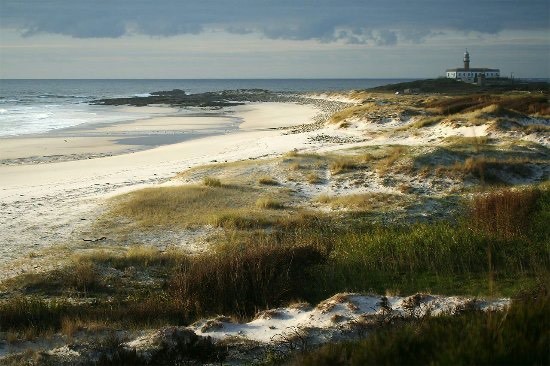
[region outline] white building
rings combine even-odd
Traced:
[[[500,69],[480,68],[469,68],[470,60],[468,51],[466,50],[463,61],[465,66],[462,68],[446,69],[446,77],[460,80],[468,82],[477,82],[481,78],[487,79],[498,78],[500,77]]]

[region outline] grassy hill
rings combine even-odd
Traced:
[[[489,92],[495,93],[511,91],[529,91],[534,92],[539,91],[546,92],[550,91],[550,84],[546,82],[533,82],[520,80],[500,79],[482,87],[477,85],[446,78],[438,78],[436,79],[425,79],[393,84],[384,85],[369,89],[368,90],[374,92],[402,92],[406,89],[415,89],[421,93],[434,93],[459,94]]]

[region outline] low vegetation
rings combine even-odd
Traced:
[[[203,179],[203,183],[205,186],[212,187],[221,187],[222,185],[220,180],[216,178],[212,177],[206,177]]]
[[[258,179],[258,183],[262,185],[278,185],[279,183],[277,180],[271,177],[265,176],[263,176]]]
[[[465,113],[485,109],[485,112],[494,116],[506,116],[531,115],[541,117],[546,117],[550,116],[550,105],[545,95],[508,95],[504,96],[492,94],[481,94],[479,95],[471,95],[460,97],[442,98],[430,101],[425,106],[434,110],[443,115],[450,115],[458,113]]]
[[[339,174],[346,171],[352,170],[357,168],[357,165],[355,161],[351,159],[342,158],[338,158],[337,160],[331,162],[330,165],[330,170],[332,174]]]
[[[120,227],[131,230],[138,228],[157,228],[161,227],[179,229],[203,225],[226,226],[260,226],[277,218],[270,215],[266,216],[260,210],[264,208],[283,208],[282,202],[290,196],[288,190],[275,188],[274,194],[280,197],[279,205],[275,205],[275,201],[262,197],[263,191],[250,186],[228,185],[217,185],[217,180],[204,186],[186,185],[182,186],[144,189],[130,193],[118,198],[112,202],[112,208],[109,214],[103,217],[101,225],[105,228]]]
[[[280,209],[284,208],[284,204],[277,200],[273,198],[269,197],[261,197],[256,201],[256,205],[258,208],[265,209]]]
[[[327,345],[316,351],[296,359],[292,364],[305,366],[372,365],[388,364],[397,365],[434,365],[509,364],[545,364],[549,361],[547,345],[550,341],[550,337],[546,327],[550,310],[550,298],[546,288],[535,294],[532,299],[515,301],[509,310],[501,313],[497,312],[465,311],[459,316],[444,316],[425,319],[388,330],[375,332],[363,341]]]
[[[431,127],[439,123],[443,120],[443,116],[436,116],[434,117],[429,117],[423,118],[417,121],[412,124],[412,127],[417,128]]]
[[[395,207],[396,204],[401,205],[404,203],[405,199],[399,195],[383,193],[362,193],[360,194],[356,194],[337,196],[322,195],[316,198],[316,201],[320,203],[327,204],[334,208],[339,208],[362,211],[373,210],[380,210],[385,211]]]
[[[471,213],[454,223],[421,224],[384,226],[370,224],[353,215],[342,218],[304,214],[274,223],[274,231],[228,232],[219,238],[216,251],[201,255],[189,255],[176,250],[162,252],[155,248],[137,247],[120,254],[98,251],[75,258],[75,265],[40,276],[21,276],[6,284],[5,292],[18,294],[0,301],[0,330],[21,334],[27,329],[34,329],[34,333],[59,330],[72,322],[83,328],[91,324],[113,326],[139,327],[166,324],[188,324],[199,317],[221,313],[240,318],[252,317],[257,310],[284,305],[299,300],[315,303],[338,292],[347,291],[411,294],[420,291],[431,291],[443,294],[498,295],[514,295],[547,279],[550,260],[548,246],[550,234],[547,226],[550,201],[550,191],[542,189],[521,191],[503,190],[476,196],[468,206]],[[497,230],[490,222],[480,225],[480,220],[494,217]]]

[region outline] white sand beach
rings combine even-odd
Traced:
[[[61,246],[81,245],[90,224],[101,211],[107,197],[138,188],[167,181],[176,174],[190,167],[216,161],[231,161],[256,158],[270,154],[283,153],[293,148],[293,136],[282,136],[282,132],[269,129],[311,122],[319,112],[314,106],[289,103],[257,103],[232,108],[227,115],[207,116],[188,116],[160,117],[101,127],[93,126],[79,126],[75,136],[68,139],[64,135],[23,137],[3,140],[0,146],[0,157],[13,159],[44,155],[63,156],[67,154],[82,154],[80,160],[53,162],[0,165],[1,186],[0,191],[0,242],[4,243],[0,250],[0,278],[26,271],[26,257],[51,246]],[[127,138],[134,138],[143,131],[175,131],[189,135],[186,141],[133,152],[123,143],[117,144],[118,136],[109,135],[114,132],[127,134]],[[240,129],[229,129],[231,122],[240,125]],[[98,158],[86,158],[87,154],[99,154]],[[93,132],[97,136],[88,137]],[[149,138],[154,141],[155,135]]]

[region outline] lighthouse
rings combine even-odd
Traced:
[[[478,78],[489,79],[495,79],[500,77],[500,69],[484,68],[470,68],[470,56],[468,50],[466,49],[464,54],[463,61],[463,68],[455,68],[446,70],[446,77],[472,83],[477,82]]]
[[[469,70],[470,59],[469,54],[467,50],[468,49],[466,49],[463,60],[464,64],[464,70]]]

